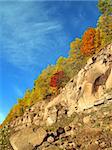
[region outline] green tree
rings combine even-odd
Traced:
[[[55,68],[54,66],[49,66],[44,70],[42,72],[38,78],[35,82],[35,83],[34,89],[35,88],[34,92],[35,90],[34,94],[36,92],[37,93],[36,98],[38,100],[48,99],[46,98],[50,95],[52,95],[52,89],[51,89],[49,84],[50,82],[51,76],[53,75]]]
[[[100,31],[101,35],[100,33],[101,41],[101,43],[102,47],[106,45],[107,44],[109,44],[112,40],[112,16],[110,15],[107,16],[103,15],[99,17],[98,23],[98,27]]]
[[[61,56],[60,56],[57,61],[56,64],[60,66],[65,64],[63,63],[66,63],[66,58]]]
[[[23,98],[24,103],[26,107],[32,106],[31,105],[31,92],[28,88],[28,91],[27,89]]]
[[[70,47],[69,56],[73,58],[79,57],[80,55],[81,39],[77,38],[72,42],[70,43]]]
[[[95,50],[96,54],[100,49],[101,45],[101,33],[99,29],[97,27],[96,30],[94,41]]]
[[[112,15],[112,1],[110,0],[99,0],[98,3],[98,7],[101,13],[107,15]]]
[[[101,39],[101,46],[103,47],[108,44],[112,41],[112,1],[110,0],[99,0],[98,5],[98,7],[102,14],[99,18],[97,26],[98,26],[98,30],[99,28],[101,35],[100,33],[101,37],[100,35]]]

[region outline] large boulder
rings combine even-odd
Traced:
[[[10,137],[10,142],[14,150],[26,150],[24,149],[28,150],[32,150],[35,146],[40,145],[43,141],[47,134],[45,130],[42,128],[38,128],[35,132],[35,130],[32,129],[34,128],[27,128],[29,127],[25,128],[24,130],[21,130],[17,132]]]
[[[57,111],[56,107],[52,107],[52,108],[49,112],[49,114],[47,120],[47,125],[51,125],[55,123],[57,118]]]

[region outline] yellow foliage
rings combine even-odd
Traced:
[[[110,15],[107,16],[103,15],[99,17],[98,24],[98,28],[100,31],[101,45],[102,47],[108,44],[112,41],[112,16]]]
[[[81,55],[78,53],[80,53],[81,39],[77,38],[72,42],[70,43],[70,47],[69,56],[75,58],[79,56],[77,55]]]

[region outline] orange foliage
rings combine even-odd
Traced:
[[[95,51],[95,47],[94,40],[96,32],[97,31],[93,28],[88,28],[87,31],[86,30],[82,38],[81,48],[81,52],[85,55],[88,56],[94,53]]]

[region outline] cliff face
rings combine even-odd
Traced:
[[[77,76],[70,80],[68,84],[64,87],[59,95],[49,102],[44,102],[46,101],[39,102],[33,106],[30,110],[26,110],[25,114],[21,117],[19,117],[10,123],[10,127],[11,133],[10,142],[14,150],[23,150],[26,148],[27,150],[38,149],[43,150],[51,147],[51,149],[69,149],[71,142],[71,147],[75,149],[84,149],[82,142],[89,142],[85,145],[89,145],[91,150],[101,148],[97,140],[98,136],[105,138],[103,142],[105,148],[112,148],[111,138],[112,126],[112,115],[111,117],[112,111],[112,103],[111,105],[112,99],[112,43],[106,47],[98,52],[98,53],[88,60],[86,66],[80,70]],[[109,132],[104,132],[106,125],[107,125],[103,119],[103,118],[107,117],[108,122],[109,126]],[[89,140],[93,138],[94,140],[90,142],[93,143],[92,148]],[[99,130],[96,126],[97,121],[98,122]],[[82,139],[87,134],[88,138]],[[81,138],[80,139],[78,144],[77,138]],[[103,107],[108,109],[102,110]],[[90,148],[85,147],[85,150]],[[80,136],[82,131],[82,137]],[[101,126],[99,124],[102,122]],[[69,143],[67,147],[68,141]],[[99,117],[100,119],[96,118]]]
[[[59,110],[55,108],[58,106],[60,107],[62,106],[68,117],[69,117],[75,112],[79,112],[97,105],[106,102],[112,98],[111,90],[112,88],[112,43],[105,48],[101,50],[98,54],[89,59],[86,65],[83,69],[81,69],[77,76],[74,77],[65,87],[62,91],[60,95],[59,95],[45,107],[44,120],[46,120],[47,124],[51,125],[49,124],[55,123],[56,119],[53,118],[56,118],[50,114],[55,114],[55,115],[59,113]]]

